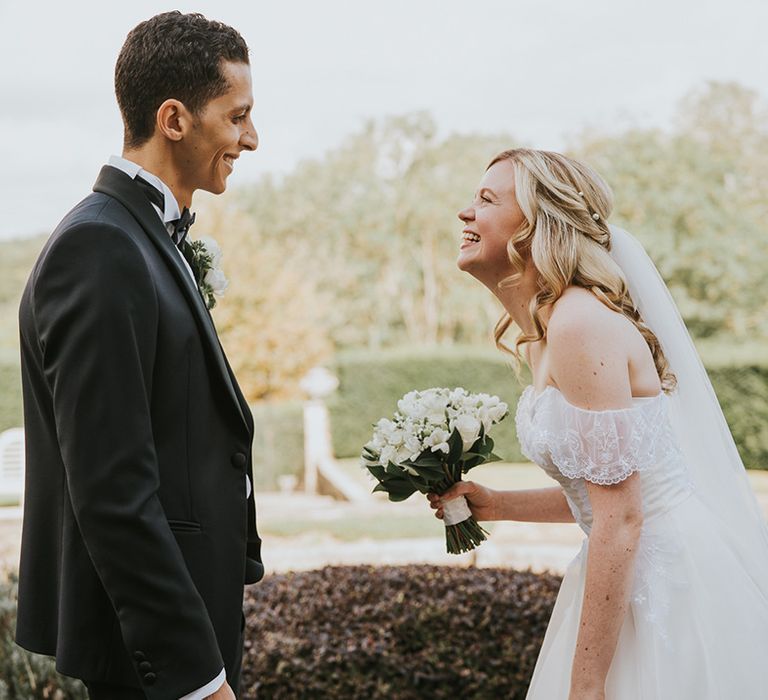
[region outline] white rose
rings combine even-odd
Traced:
[[[206,251],[211,257],[212,261],[212,267],[217,268],[220,266],[222,257],[222,251],[215,239],[207,236],[203,236],[198,239],[205,245]]]
[[[500,401],[497,405],[489,409],[489,415],[494,424],[500,422],[507,413],[508,411],[508,405]]]
[[[448,440],[450,437],[450,433],[440,428],[437,428],[426,438],[425,443],[426,446],[431,448],[432,453],[439,451],[448,454],[449,450]]]
[[[483,426],[485,432],[487,433],[490,429],[494,423],[493,418],[489,409],[485,407],[481,407],[479,410],[479,418]]]
[[[207,272],[203,281],[210,286],[215,296],[223,295],[228,287],[228,281],[221,269],[214,267]]]
[[[392,461],[396,464],[414,475],[418,474],[413,469],[408,467],[402,464],[411,458],[411,452],[406,445],[403,444],[396,449],[395,457]]]
[[[380,457],[380,462],[383,466],[387,466],[391,462],[396,463],[396,451],[394,447],[387,445],[382,449]]]
[[[424,403],[424,413],[429,423],[433,425],[442,425],[445,421],[445,415],[447,404],[446,397],[436,395],[429,398],[429,400]]]
[[[400,399],[397,404],[399,411],[405,415],[413,415],[417,409],[418,401],[418,392],[416,391],[409,392]]]
[[[388,440],[388,439],[392,432],[396,429],[394,423],[390,419],[382,418],[376,423],[375,428],[375,434],[384,440]]]
[[[422,452],[423,448],[420,439],[416,436],[411,435],[406,441],[405,444],[405,449],[408,451],[410,459],[414,459]]]
[[[453,422],[452,428],[458,430],[463,442],[463,450],[466,451],[476,441],[479,436],[480,428],[481,424],[477,417],[469,414],[461,414]]]

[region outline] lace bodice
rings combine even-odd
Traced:
[[[592,522],[592,512],[584,481],[607,485],[619,483],[635,472],[641,473],[644,519],[663,511],[690,493],[691,487],[682,453],[676,442],[667,411],[667,396],[662,393],[652,397],[633,398],[633,406],[625,409],[595,411],[579,408],[568,402],[558,389],[548,385],[538,396],[532,386],[527,386],[520,398],[515,417],[518,436],[523,454],[541,467],[562,486],[577,523],[588,533]]]

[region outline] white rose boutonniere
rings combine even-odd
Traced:
[[[188,260],[192,269],[199,289],[208,309],[213,309],[217,302],[216,297],[222,296],[225,292],[229,283],[220,266],[222,257],[222,252],[220,247],[214,239],[205,236],[189,242],[186,247],[189,254],[185,256]]]

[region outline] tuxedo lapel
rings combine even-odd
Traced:
[[[248,413],[243,407],[240,393],[220,344],[212,319],[196,284],[192,279],[182,261],[175,245],[146,196],[130,177],[119,169],[109,166],[104,165],[92,190],[112,196],[127,208],[145,231],[172,272],[192,309],[210,359],[220,375],[228,393],[246,427],[251,430],[250,423],[246,417]]]

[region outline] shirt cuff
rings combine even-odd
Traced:
[[[225,669],[222,668],[219,674],[211,681],[201,688],[183,696],[178,700],[202,700],[220,689],[226,680],[226,676]]]

